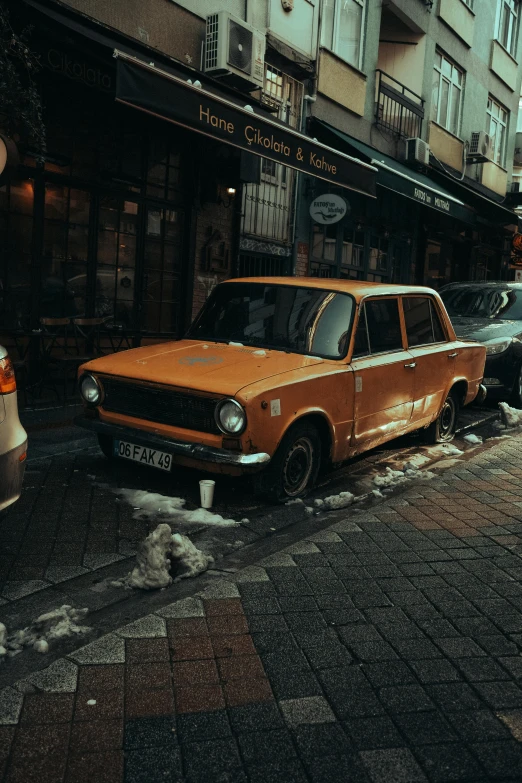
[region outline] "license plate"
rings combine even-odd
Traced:
[[[157,468],[166,471],[170,471],[172,464],[172,456],[167,453],[150,448],[127,442],[115,440],[113,446],[115,456]]]

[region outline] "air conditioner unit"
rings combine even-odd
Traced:
[[[418,137],[406,139],[406,162],[411,163],[419,163],[428,167],[429,163],[430,147],[425,141]]]
[[[485,162],[492,160],[494,155],[494,147],[493,138],[484,131],[480,131],[476,132],[472,132],[469,150],[467,154],[467,161],[476,163]]]
[[[265,34],[224,10],[207,17],[204,57],[204,71],[215,76],[224,77],[236,87],[251,90],[264,86],[264,60],[266,41]]]

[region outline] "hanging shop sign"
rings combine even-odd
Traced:
[[[315,222],[326,225],[337,223],[350,211],[350,207],[342,197],[335,194],[323,194],[312,201],[309,209],[310,215]]]
[[[343,187],[375,197],[375,167],[331,148],[259,113],[250,106],[240,106],[203,88],[198,81],[193,84],[119,52],[114,52],[118,59],[116,100],[240,149],[268,159]]]

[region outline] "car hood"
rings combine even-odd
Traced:
[[[495,339],[500,339],[514,336],[522,332],[522,322],[518,320],[509,320],[467,317],[452,317],[451,322],[454,328],[456,334],[459,338],[476,340],[480,342],[486,342]]]
[[[249,385],[280,374],[310,367],[325,362],[321,358],[233,344],[206,343],[192,340],[182,340],[123,351],[95,359],[84,365],[82,369],[96,373],[170,385],[228,396],[234,396],[241,389]]]

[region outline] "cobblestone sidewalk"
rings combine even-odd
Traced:
[[[231,782],[311,781],[319,783],[436,783],[522,780],[522,462],[521,436],[504,441],[435,479],[417,483],[399,496],[384,502],[371,513],[348,511],[345,519],[226,579],[219,579],[201,595],[176,602],[81,649],[0,693],[0,778],[11,783],[82,783]]]

